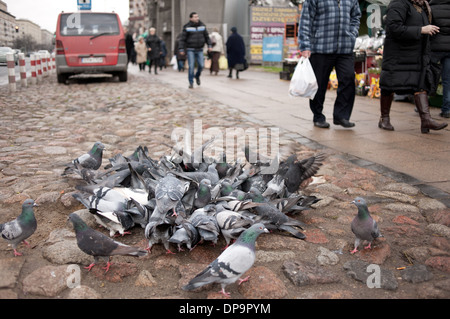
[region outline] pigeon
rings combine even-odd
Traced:
[[[188,249],[192,250],[200,240],[200,236],[198,230],[189,221],[185,220],[177,227],[175,232],[168,241],[171,243],[177,244],[178,248],[178,251],[184,251],[181,247],[182,244],[185,244]]]
[[[271,229],[275,229],[287,231],[297,238],[301,239],[305,239],[307,237],[301,232],[294,227],[298,227],[302,230],[305,224],[295,219],[291,218],[287,216],[283,213],[274,205],[270,203],[262,201],[262,196],[257,189],[252,188],[248,194],[248,197],[257,203],[263,203],[253,208],[258,216],[255,220],[261,222],[265,224],[267,228]]]
[[[155,210],[157,210],[163,216],[167,211],[172,210],[176,216],[175,208],[178,202],[182,199],[184,194],[189,188],[190,183],[181,181],[171,174],[167,174],[166,176],[159,181],[155,189],[156,206]]]
[[[105,147],[101,142],[96,142],[90,151],[80,156],[75,159],[67,166],[62,174],[63,176],[73,172],[77,171],[81,168],[82,169],[98,170],[102,163],[103,149],[104,151]]]
[[[90,208],[89,212],[94,215],[95,220],[96,219],[97,223],[106,228],[110,231],[110,237],[114,237],[117,231],[123,236],[126,234],[132,234],[127,231],[135,225],[132,215],[126,211],[103,212],[99,210],[94,208]]]
[[[161,218],[161,216],[155,216],[155,210],[150,218],[148,223],[145,228],[145,233],[144,231],[145,236],[148,240],[148,247],[145,249],[150,252],[154,244],[161,243],[163,244],[168,254],[174,254],[169,248],[169,241],[172,236],[175,225],[171,220],[166,217]]]
[[[211,241],[214,245],[217,243],[219,234],[220,234],[220,230],[215,217],[209,213],[215,213],[215,205],[208,205],[203,208],[198,209],[194,211],[192,215],[188,219],[192,224],[198,230],[201,240],[201,242],[206,241]]]
[[[293,193],[298,191],[300,187],[305,185],[310,178],[314,176],[322,165],[325,158],[325,153],[320,153],[316,155],[300,161],[296,158],[289,166],[286,172],[284,181],[288,192]]]
[[[182,287],[183,290],[188,291],[193,290],[199,287],[212,283],[220,283],[222,288],[220,292],[229,298],[231,294],[225,291],[226,286],[235,282],[239,279],[239,284],[248,280],[249,276],[243,279],[239,278],[253,266],[255,259],[255,242],[259,235],[263,233],[268,233],[268,231],[263,224],[259,223],[253,225],[242,233],[234,243],[226,249],[211,263],[201,272],[192,279],[190,280],[188,284]]]
[[[91,228],[75,213],[71,213],[68,218],[73,224],[77,240],[78,247],[85,253],[94,256],[94,262],[84,268],[90,271],[94,265],[100,261],[100,259],[107,259],[107,266],[103,269],[109,270],[111,264],[109,258],[114,255],[118,255],[139,257],[147,255],[147,251],[140,248],[126,245],[114,240],[103,234]]]
[[[215,216],[219,227],[221,232],[225,239],[226,243],[225,249],[228,247],[232,239],[237,239],[240,234],[253,224],[253,221],[249,218],[237,212],[232,211],[224,209],[218,212]]]
[[[200,183],[194,197],[194,207],[195,209],[200,208],[202,208],[211,202],[211,181],[207,179],[203,179]]]
[[[21,256],[22,254],[16,250],[17,247],[20,242],[24,242],[27,246],[29,243],[25,240],[29,237],[36,231],[37,227],[37,222],[34,213],[33,207],[38,206],[32,199],[28,199],[23,202],[22,207],[22,213],[15,219],[6,223],[0,224],[0,232],[2,236],[8,243],[12,245],[14,252],[14,256]]]
[[[369,244],[363,248],[366,249],[370,249],[372,241],[376,238],[383,237],[379,230],[376,222],[370,215],[365,199],[358,197],[350,203],[352,203],[356,205],[358,209],[358,213],[354,218],[351,224],[351,229],[355,236],[355,246],[351,253],[352,254],[356,253],[361,240],[369,241]]]

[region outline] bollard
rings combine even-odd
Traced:
[[[42,71],[43,77],[46,77],[48,75],[47,70],[47,65],[46,54],[41,54],[41,59]]]
[[[8,74],[9,88],[10,92],[15,92],[16,90],[16,84],[15,71],[15,67],[14,54],[12,53],[8,53],[6,56],[7,66],[8,70]]]
[[[19,53],[19,58],[20,74],[21,84],[23,87],[27,87],[27,75],[26,71],[25,54],[23,53]]]
[[[57,73],[56,72],[56,63],[55,54],[53,51],[52,56],[52,66],[53,74]]]
[[[40,54],[36,54],[36,60],[37,76],[37,83],[41,83],[42,79],[42,72],[41,59]]]
[[[36,60],[36,56],[35,54],[31,54],[30,56],[31,72],[31,84],[36,84],[37,82],[37,75]]]

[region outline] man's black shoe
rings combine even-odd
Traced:
[[[197,85],[200,85],[201,84],[200,79],[200,77],[196,77],[196,79],[195,77]]]
[[[330,124],[328,122],[324,121],[320,122],[314,122],[314,126],[321,128],[329,128],[330,126]]]
[[[355,126],[355,123],[349,121],[345,119],[334,119],[333,122],[336,125],[340,125],[346,128],[350,128]]]

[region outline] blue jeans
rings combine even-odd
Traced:
[[[450,53],[446,53],[448,54],[446,56],[442,57],[441,61],[442,69],[442,75],[443,95],[443,102],[441,110],[442,113],[449,113],[450,111]]]
[[[195,78],[199,78],[203,69],[204,65],[204,62],[203,49],[187,49],[186,51],[189,68],[188,73],[189,84],[193,84],[194,76],[195,62],[197,62],[197,71],[195,74]]]

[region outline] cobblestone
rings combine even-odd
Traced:
[[[93,260],[89,255],[74,257],[75,243],[71,226],[67,222],[68,214],[84,208],[70,196],[80,179],[60,177],[66,164],[90,148],[95,141],[102,141],[106,147],[103,166],[117,153],[129,154],[139,145],[146,146],[155,158],[170,153],[171,135],[174,128],[186,128],[193,131],[195,120],[202,120],[202,129],[217,127],[223,131],[227,128],[262,128],[265,124],[212,99],[203,97],[194,90],[179,89],[154,77],[130,74],[128,82],[83,80],[71,81],[70,85],[58,85],[55,78],[46,78],[41,85],[19,90],[11,96],[6,87],[0,87],[0,119],[0,223],[16,217],[24,200],[30,196],[42,204],[35,210],[39,228],[30,239],[31,247],[20,247],[25,256],[12,258],[12,249],[0,241],[0,297],[9,298],[185,298],[218,298],[218,286],[210,285],[192,293],[179,289],[220,254],[226,242],[220,240],[215,247],[203,244],[192,250],[170,255],[158,244],[146,258],[113,257],[110,271],[107,275],[99,266],[89,272],[82,268]],[[326,183],[308,186],[303,193],[323,198],[313,208],[293,217],[305,222],[306,241],[302,241],[280,233],[261,235],[257,242],[257,259],[254,267],[247,273],[251,275],[249,282],[227,286],[234,298],[449,298],[449,210],[441,202],[422,193],[415,186],[398,182],[385,174],[355,164],[336,151],[321,147],[328,157],[319,173]],[[349,225],[357,210],[349,203],[356,195],[369,198],[369,208],[385,238],[374,246],[374,250],[350,255],[354,239]],[[383,274],[387,273],[382,291],[365,286],[366,273],[358,275],[359,285],[346,273],[350,269],[362,268],[370,263],[382,264]],[[427,267],[425,289],[420,290],[416,279],[395,281],[402,275],[399,267],[408,267],[424,263]],[[313,154],[317,145],[281,127],[279,140],[284,145],[296,139],[306,143],[300,147],[302,154]],[[73,263],[80,265],[82,288],[65,289],[66,268]],[[145,247],[146,241],[141,228],[134,228],[131,235],[118,238],[120,242]],[[301,264],[317,282],[299,287],[293,278]],[[326,251],[329,257],[317,259],[319,248],[323,257]],[[328,283],[323,283],[329,274],[333,279]],[[82,215],[90,216],[89,211],[82,209]],[[99,230],[92,218],[90,225]]]

